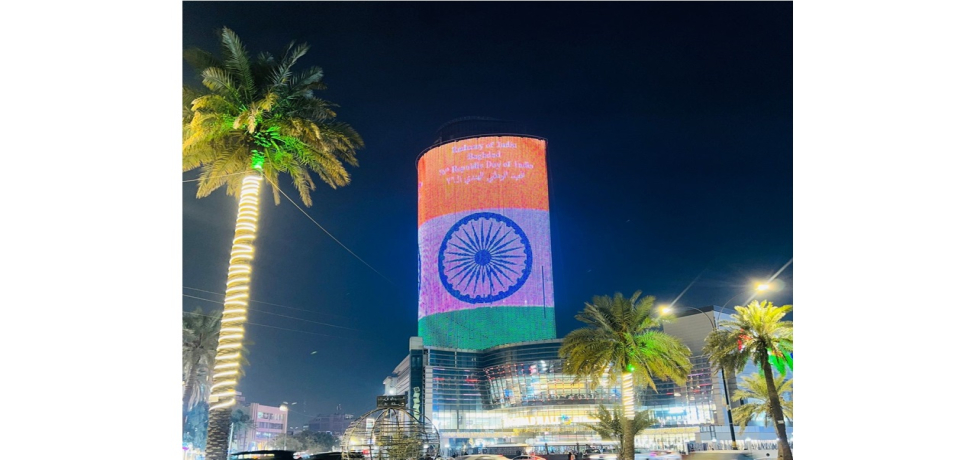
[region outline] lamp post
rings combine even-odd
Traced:
[[[721,373],[722,383],[731,438],[732,450],[738,450],[734,428],[729,392],[727,386],[727,377],[724,369],[722,366]],[[693,310],[703,314],[708,318],[713,331],[717,331],[717,324],[713,314],[714,310],[712,306],[712,315],[708,315],[706,311],[691,307],[678,307],[680,308]],[[768,290],[770,285],[766,282],[757,285],[754,290],[756,293]],[[661,307],[662,313],[669,313],[674,305]],[[723,304],[721,308],[724,309],[727,304],[740,294],[736,294]]]
[[[286,443],[287,429],[287,424],[288,416],[284,417],[283,424],[283,431],[281,435],[282,437],[282,449],[285,450],[286,448]],[[289,408],[285,401],[279,408],[282,411],[288,413]]]
[[[727,378],[724,368],[721,368],[721,377],[730,431],[732,447],[733,450],[737,450],[737,447],[731,410],[730,398],[727,386]],[[680,308],[693,310],[703,314],[708,318],[713,331],[717,331],[717,325],[714,316],[702,310],[691,307],[678,307]],[[661,307],[662,313],[669,313],[672,307]]]

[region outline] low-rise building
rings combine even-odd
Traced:
[[[288,411],[280,409],[278,406],[267,406],[256,403],[252,403],[248,406],[250,413],[250,417],[254,424],[254,429],[249,430],[249,435],[246,442],[249,450],[264,450],[273,448],[272,440],[287,433]]]

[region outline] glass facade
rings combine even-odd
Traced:
[[[540,453],[547,443],[550,450],[562,446],[606,444],[591,430],[580,425],[596,421],[589,414],[596,411],[598,404],[610,406],[619,403],[621,397],[618,380],[602,381],[596,389],[589,389],[584,381],[576,383],[573,377],[563,373],[563,361],[558,356],[561,339],[498,346],[482,351],[426,347],[424,356],[426,405],[425,416],[432,420],[441,433],[443,449],[447,452],[474,452],[499,446],[527,444]],[[637,391],[637,410],[652,410],[659,423],[636,437],[637,448],[678,445],[696,438],[713,439],[716,426],[727,424],[723,414],[715,411],[723,408],[723,396],[714,392],[715,381],[706,357],[696,356],[692,358],[693,370],[684,386],[664,381],[656,381],[657,391],[648,388]]]

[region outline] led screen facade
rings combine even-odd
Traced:
[[[545,140],[516,136],[486,136],[447,143],[430,149],[419,159],[419,221],[419,333],[426,345],[452,348],[483,349],[503,344],[555,338],[554,306]]]

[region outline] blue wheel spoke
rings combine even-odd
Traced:
[[[474,264],[468,264],[464,265],[459,265],[448,270],[460,270],[452,277],[449,279],[451,280],[462,274],[466,273],[471,267]]]
[[[448,260],[447,258],[446,262],[449,263],[459,262],[472,261],[474,257],[464,255],[464,257]]]
[[[473,236],[470,235],[466,228],[462,228],[462,230],[467,239],[468,243],[468,247],[472,249],[474,253],[479,251],[478,246],[478,245],[475,240],[475,235]]]
[[[506,266],[507,265],[498,264],[497,267],[502,269],[507,270],[516,275],[520,276],[520,274],[516,271],[511,268]]]
[[[466,285],[462,289],[466,289],[470,287],[470,283],[476,280],[477,271],[479,270],[478,265],[474,265],[473,267],[466,271]]]
[[[519,235],[515,235],[511,232],[501,235],[500,239],[490,249],[491,251],[495,251],[499,248],[504,247],[514,241],[519,239],[520,237]],[[503,241],[508,237],[513,235],[514,238],[506,242]]]
[[[486,234],[484,231],[484,225],[485,221],[484,220],[480,220],[480,230],[478,235],[479,237],[479,246],[480,250],[485,250],[486,248],[486,239],[485,241]]]
[[[487,274],[486,266],[482,264],[479,268],[480,277],[479,280],[480,283],[484,283],[486,282]]]
[[[488,264],[487,267],[488,275],[488,279],[490,287],[490,293],[493,294],[496,290],[494,285],[493,278],[494,274],[495,276],[495,272],[493,269],[491,264]]]
[[[466,254],[470,254],[471,255],[475,253],[475,251],[472,251],[468,248],[459,245],[454,243],[450,243],[450,245],[454,246],[460,250],[465,251]]]
[[[492,268],[490,268],[490,271],[492,275],[496,277],[498,281],[502,286],[506,284],[500,279],[500,273]],[[509,277],[507,281],[510,281]]]
[[[506,226],[502,224],[499,228],[498,226],[496,233],[490,238],[487,249],[491,250],[498,241],[497,238],[499,234],[502,239],[504,235],[500,235],[501,232],[504,228]]]
[[[512,261],[502,260],[496,260],[493,262],[500,264],[514,266],[519,265],[519,264]]]

